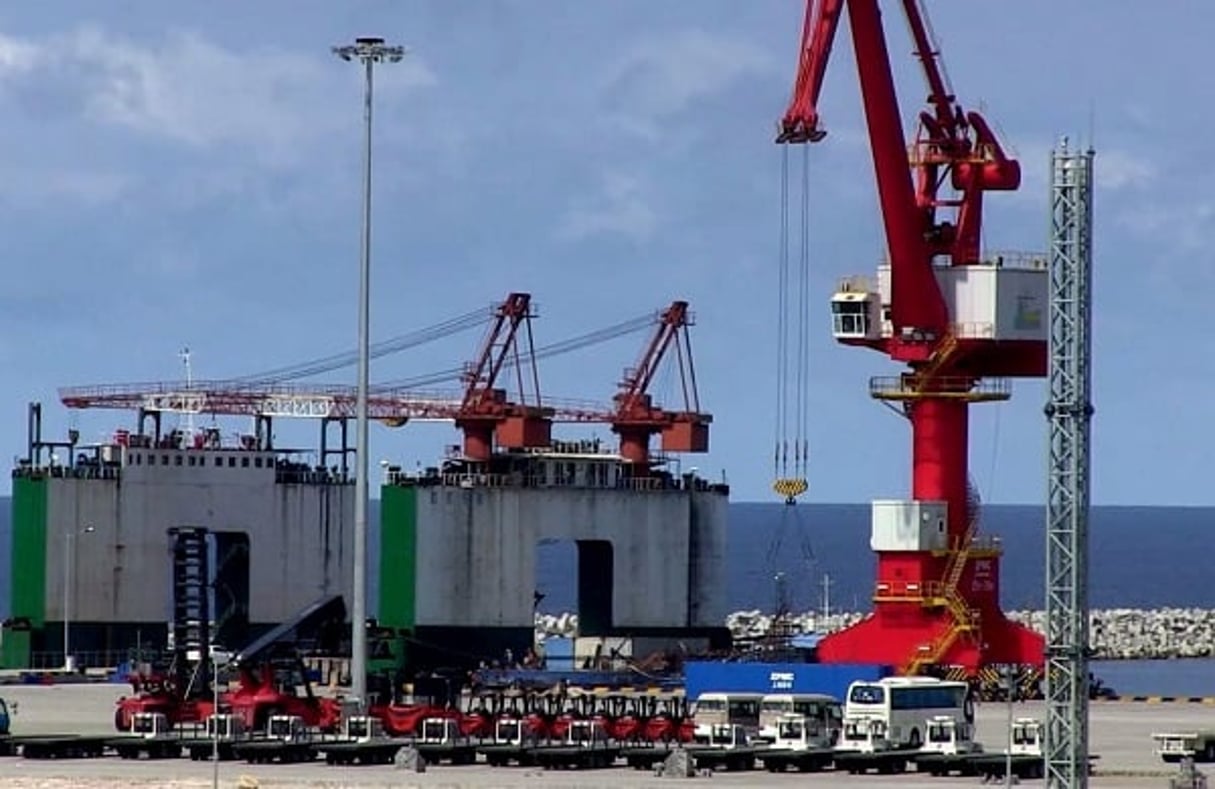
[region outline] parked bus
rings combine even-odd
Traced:
[[[758,739],[772,741],[776,739],[779,719],[787,715],[799,715],[817,723],[819,728],[828,736],[833,744],[837,741],[843,722],[843,707],[839,700],[830,695],[810,693],[784,693],[763,695],[760,704]]]
[[[888,677],[875,682],[853,682],[849,687],[844,710],[844,740],[863,739],[866,732],[873,731],[874,735],[888,741],[895,747],[917,748],[923,745],[927,720],[935,716],[952,716],[958,720],[974,723],[974,708],[968,683],[925,677]]]
[[[696,700],[693,715],[696,735],[707,736],[711,733],[712,726],[719,724],[738,724],[744,727],[749,734],[753,734],[759,729],[760,703],[764,695],[757,693],[727,692],[708,692],[699,694]]]

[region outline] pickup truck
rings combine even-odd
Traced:
[[[919,749],[903,749],[886,737],[886,726],[881,719],[854,716],[845,718],[840,739],[835,748],[833,759],[835,769],[853,774],[863,774],[872,769],[881,774],[901,773],[905,771],[909,762],[919,753]]]
[[[834,751],[831,732],[823,729],[817,720],[794,714],[785,714],[775,722],[775,737],[770,747],[756,752],[768,772],[780,772],[792,768],[802,772],[823,770],[832,764]]]
[[[605,768],[613,765],[620,753],[620,747],[609,735],[603,723],[597,720],[572,720],[567,728],[564,744],[541,746],[529,750],[533,764],[547,769],[560,768]]]
[[[1185,758],[1190,758],[1195,762],[1215,762],[1215,730],[1188,730],[1157,733],[1151,735],[1155,743],[1154,751],[1165,763],[1179,763]]]
[[[231,714],[211,714],[205,721],[204,736],[183,739],[181,744],[188,752],[191,760],[198,761],[210,760],[217,755],[220,761],[235,759],[233,748],[236,743],[251,739],[245,727],[243,717]]]
[[[973,741],[973,726],[965,720],[959,721],[954,716],[938,715],[927,719],[925,728],[926,738],[920,751],[914,758],[917,771],[929,773],[934,776],[945,776],[955,772],[964,775],[974,775],[973,756],[984,752],[980,743]]]
[[[362,715],[350,715],[343,720],[341,739],[314,743],[314,750],[323,753],[327,764],[335,765],[368,764],[391,764],[398,751],[407,743],[403,740],[386,737],[381,718]]]
[[[167,716],[162,713],[139,712],[131,716],[130,735],[108,739],[105,744],[117,752],[122,759],[137,759],[146,754],[149,759],[176,758],[181,757],[182,747],[182,738],[176,734],[168,722]]]

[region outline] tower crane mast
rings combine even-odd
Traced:
[[[1009,398],[1005,377],[1043,377],[1046,372],[1046,268],[1043,256],[1005,255],[985,258],[981,246],[984,193],[1018,189],[1021,178],[1019,163],[1005,152],[980,113],[963,110],[950,87],[921,1],[899,0],[928,89],[927,108],[918,115],[918,130],[910,145],[905,138],[878,0],[807,0],[797,80],[775,142],[786,146],[820,142],[828,136],[818,107],[826,69],[842,12],[847,9],[888,255],[875,284],[867,278],[848,277],[832,297],[833,334],[840,343],[876,349],[909,366],[902,375],[870,380],[871,397],[900,403],[912,426],[912,499],[874,502],[871,546],[879,556],[873,614],[854,627],[826,637],[819,645],[820,661],[895,663],[907,673],[951,667],[972,675],[991,663],[1015,663],[1040,669],[1043,661],[1043,637],[1005,618],[999,607],[999,543],[978,538],[978,497],[968,475],[968,404]]]

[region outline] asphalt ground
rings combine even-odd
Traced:
[[[669,787],[672,781],[623,767],[591,771],[545,771],[532,768],[432,765],[423,773],[411,773],[389,766],[337,767],[318,762],[308,764],[250,765],[240,762],[219,763],[220,787],[429,787],[449,789],[468,787],[533,787],[581,789],[604,787]],[[1092,787],[1168,787],[1168,777],[1177,771],[1153,754],[1152,732],[1168,730],[1215,728],[1215,707],[1200,704],[1168,703],[1094,702],[1090,708],[1090,752],[1097,755],[1097,774],[1089,781]],[[17,789],[152,787],[210,787],[213,764],[188,760],[129,761],[111,757],[76,760],[30,760],[0,756],[0,785]],[[11,722],[13,735],[65,733],[113,734],[113,712],[116,699],[130,690],[124,685],[82,684],[45,686],[11,686],[0,688],[0,696],[17,708]],[[798,773],[771,774],[760,770],[689,779],[682,783],[746,787],[826,787],[897,786],[913,789],[978,783],[974,777],[935,778],[911,772],[893,776]],[[977,738],[988,751],[1001,751],[1006,740],[1007,704],[986,704],[977,710]],[[1042,703],[1015,704],[1013,716],[1044,717]]]

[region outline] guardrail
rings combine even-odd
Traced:
[[[876,399],[898,400],[928,398],[956,398],[970,401],[1005,400],[1011,398],[1011,381],[1006,378],[975,379],[963,376],[944,376],[931,378],[923,388],[913,374],[896,376],[873,376],[869,382],[870,396]]]

